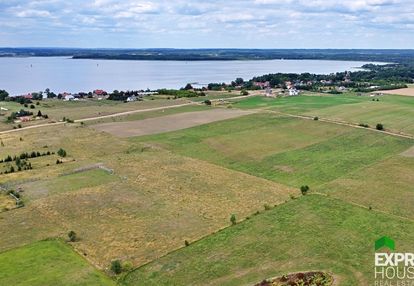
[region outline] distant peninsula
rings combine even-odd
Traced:
[[[335,60],[358,61],[366,61],[389,62],[403,63],[414,58],[414,50],[360,49],[156,49],[92,49],[70,48],[0,48],[0,57],[37,57],[66,56],[75,59],[96,59],[119,60],[146,60],[179,61],[195,61],[238,60],[261,60],[284,59],[300,60],[304,59],[315,60]]]

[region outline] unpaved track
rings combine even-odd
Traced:
[[[409,134],[399,133],[394,132],[390,131],[373,129],[374,128],[368,128],[357,125],[347,122],[329,119],[325,118],[320,118],[319,116],[318,121],[334,124],[351,127],[354,128],[363,129],[374,132],[385,134],[402,138],[413,139],[414,139],[414,136]],[[255,111],[260,112],[265,112],[277,114],[284,116],[308,120],[314,120],[314,117],[311,116],[297,115],[287,113],[265,109],[254,109]]]
[[[74,120],[75,123],[77,123],[97,120],[101,119],[110,118],[128,115],[138,113],[168,109],[173,108],[177,108],[192,105],[198,105],[203,104],[198,102],[189,102],[187,103],[181,104],[168,106],[151,108],[145,109],[135,110],[117,113],[95,117]],[[25,130],[39,128],[52,126],[61,125],[65,124],[67,122],[56,122],[54,123],[48,123],[30,126],[25,127],[17,129],[13,129],[4,131],[0,131],[0,135],[3,134],[18,132]],[[238,96],[229,98],[217,99],[211,99],[212,102],[223,100],[230,100],[241,99],[249,97],[254,95],[248,95],[246,96]]]
[[[117,122],[105,123],[92,126],[95,129],[99,131],[103,131],[119,137],[127,137],[140,136],[168,132],[192,127],[213,122],[234,118],[255,113],[254,111],[218,108],[204,111],[189,112],[176,114],[141,120],[122,122]]]

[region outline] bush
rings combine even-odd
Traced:
[[[122,266],[122,270],[128,272],[132,270],[133,270],[133,266],[132,262],[128,261],[127,261],[123,263]]]
[[[66,151],[64,149],[60,148],[57,152],[57,154],[61,157],[66,157],[67,155]]]
[[[313,120],[318,121],[319,119],[317,116],[313,118]]]
[[[266,204],[264,204],[264,209],[267,211],[272,209],[270,205]]]
[[[230,218],[230,221],[232,225],[235,225],[237,223],[235,214],[232,214]]]
[[[115,274],[120,274],[122,271],[122,266],[120,261],[119,260],[115,260],[111,262],[111,268],[110,266],[111,271]]]
[[[213,105],[212,104],[212,102],[211,101],[207,99],[207,100],[204,101],[205,104],[209,106]]]
[[[384,128],[383,124],[379,123],[376,125],[376,129],[382,131],[384,130]]]
[[[185,240],[185,245],[186,247],[190,245],[189,241]]]
[[[360,127],[369,128],[369,125],[368,124],[360,123],[359,125]]]
[[[249,92],[245,90],[242,90],[241,93],[242,96],[246,96],[249,95]]]
[[[75,242],[77,239],[77,235],[74,231],[70,230],[72,231],[69,231],[68,236],[70,242]]]
[[[301,190],[302,195],[306,195],[310,188],[308,187],[310,186],[304,185],[300,187],[300,192]]]

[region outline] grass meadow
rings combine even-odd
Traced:
[[[259,114],[196,127],[180,131],[138,138],[137,141],[153,143],[183,155],[200,159],[232,169],[298,188],[305,184],[316,187],[364,167],[401,152],[409,148],[412,144],[411,140],[394,137],[349,127],[338,126],[328,123],[306,120],[295,119],[267,114]]]
[[[0,285],[41,286],[47,285],[64,286],[72,285],[75,286],[82,285],[87,286],[91,285],[104,286],[116,285],[116,283],[105,275],[97,270],[71,249],[71,247],[59,240],[49,240],[36,242],[17,249],[13,249],[0,253]]]
[[[373,285],[374,243],[379,237],[387,235],[396,239],[398,251],[412,251],[412,241],[414,237],[414,222],[396,218],[390,218],[388,215],[353,206],[336,199],[318,195],[308,195],[252,217],[250,219],[222,231],[142,267],[126,276],[125,285],[253,285],[264,279],[294,272],[317,270],[326,271],[333,274],[338,285]]]
[[[369,97],[348,95],[338,96],[313,95],[278,99],[252,97],[237,101],[232,108],[265,109],[263,112],[168,133],[125,139],[79,124],[64,124],[0,135],[0,158],[33,151],[55,152],[61,147],[68,153],[61,164],[56,164],[57,154],[30,159],[33,169],[0,176],[0,186],[6,189],[21,189],[25,207],[0,212],[0,285],[113,285],[113,281],[103,275],[109,273],[110,262],[115,259],[131,263],[137,270],[123,274],[122,285],[253,285],[267,278],[298,271],[326,271],[332,273],[339,286],[372,284],[374,241],[385,234],[396,240],[398,250],[410,252],[414,238],[413,191],[413,140],[320,121],[299,119],[266,112],[270,110],[375,124],[378,120],[388,128],[410,133],[413,128],[410,100],[399,96],[385,96],[374,102]],[[50,113],[57,117],[64,115],[73,119],[122,110],[126,105],[101,102],[99,107],[91,106],[81,109],[78,104],[51,101]],[[180,108],[130,115],[110,120],[128,121],[212,108],[203,106],[189,106]],[[70,229],[78,234],[79,240],[68,245],[64,242]],[[133,108],[158,104],[156,100],[129,105]],[[301,196],[299,186],[310,185],[310,194]],[[113,170],[113,174],[101,169],[88,169],[97,164]],[[12,203],[8,197],[0,197],[0,206]],[[231,226],[230,217],[236,215],[237,225]],[[165,100],[165,104],[178,102]]]

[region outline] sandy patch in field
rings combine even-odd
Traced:
[[[234,118],[254,113],[255,112],[242,110],[228,109],[212,109],[212,110],[192,112],[183,113],[135,121],[106,123],[92,126],[95,129],[99,131],[103,131],[119,137],[129,137],[138,136],[161,133],[178,130],[209,123],[222,120]]]
[[[407,157],[414,157],[414,146],[410,148],[402,153],[401,154],[402,156]]]
[[[414,87],[408,87],[410,88],[397,89],[393,90],[377,91],[385,94],[392,94],[399,95],[410,96],[414,96]]]

